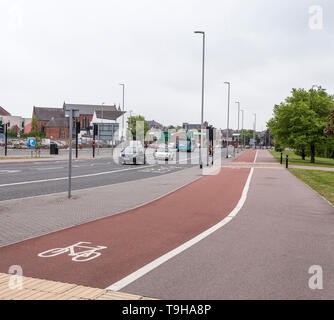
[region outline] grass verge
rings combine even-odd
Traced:
[[[308,185],[320,194],[330,202],[334,205],[334,171],[305,170],[301,169],[289,169],[289,171]]]
[[[297,155],[296,155],[294,151],[284,151],[283,154],[283,162],[285,165],[285,158],[287,154],[289,157],[289,164],[291,165],[308,166],[313,167],[311,166],[318,167],[333,167],[334,169],[334,159],[330,158],[326,158],[316,157],[315,161],[316,163],[314,164],[310,163],[310,157],[306,157],[305,161],[301,159],[301,156]],[[273,150],[270,150],[270,152],[275,158],[279,163],[280,161],[280,152],[277,152]]]

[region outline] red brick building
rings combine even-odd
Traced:
[[[69,119],[64,117],[65,118],[60,118],[56,119],[52,118],[47,124],[44,128],[45,132],[47,138],[56,139],[67,139],[69,135]]]
[[[47,124],[48,124],[51,119],[65,119],[65,113],[63,109],[61,108],[47,108],[35,107],[34,105],[33,112],[33,118],[36,117],[39,132],[40,131],[46,133],[45,129]]]

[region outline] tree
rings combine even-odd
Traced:
[[[38,124],[37,120],[36,115],[34,115],[32,120],[31,131],[33,132],[37,132],[39,131]]]
[[[254,130],[243,130],[243,133],[240,134],[239,141],[240,144],[243,144],[243,141],[245,141],[245,145],[249,145],[250,144],[250,140],[254,138],[253,137]],[[255,134],[256,142],[257,143],[258,143],[260,139],[257,133]]]
[[[323,133],[325,128],[328,123],[328,117],[330,110],[334,103],[333,96],[329,95],[323,90],[316,90],[312,89],[308,91],[304,89],[293,89],[291,96],[287,98],[281,104],[274,107],[274,116],[267,124],[274,136],[275,144],[277,144],[296,149],[296,152],[301,155],[304,160],[307,153],[311,155],[311,163],[315,163],[316,150],[327,141]]]
[[[128,127],[129,130],[132,136],[133,137],[127,137],[130,138],[133,140],[137,140],[137,138],[140,139],[137,136],[137,126],[138,128],[139,134],[143,134],[139,131],[144,131],[144,138],[146,137],[146,133],[149,131],[149,128],[146,122],[144,117],[139,115],[140,116],[135,116],[129,117],[127,121]]]
[[[324,134],[328,136],[334,136],[334,107],[331,111],[329,118],[329,123],[330,121],[329,125],[326,126],[324,130]]]

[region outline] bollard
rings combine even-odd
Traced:
[[[286,155],[286,168],[288,168],[288,162],[289,158],[288,160],[288,155]]]
[[[283,153],[281,152],[280,164],[283,164]]]

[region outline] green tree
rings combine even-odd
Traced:
[[[35,115],[34,115],[32,120],[32,124],[31,127],[32,127],[31,131],[33,132],[37,132],[39,131],[37,119]]]
[[[132,136],[133,137],[129,137],[128,135],[128,139],[137,140],[137,125],[138,127],[139,132],[143,129],[139,128],[139,126],[140,126],[144,125],[144,129],[143,127],[144,133],[144,137],[146,137],[146,133],[147,133],[149,129],[144,117],[139,115],[140,116],[135,116],[129,117],[127,121],[128,127],[129,130]]]
[[[308,91],[304,89],[293,89],[290,97],[286,98],[284,102],[274,107],[274,117],[267,123],[274,137],[275,144],[277,144],[296,149],[297,153],[304,159],[308,153],[311,157],[311,163],[315,163],[316,150],[326,143],[326,138],[323,133],[325,128],[328,123],[328,117],[330,110],[334,103],[333,96],[329,95],[323,90],[316,90],[312,89]]]
[[[242,145],[244,140],[246,145],[248,145],[250,144],[250,140],[254,138],[253,137],[254,130],[243,130],[239,138],[240,145],[241,143]],[[257,133],[255,135],[256,143],[258,144],[260,139]],[[245,140],[244,139],[245,137]]]

